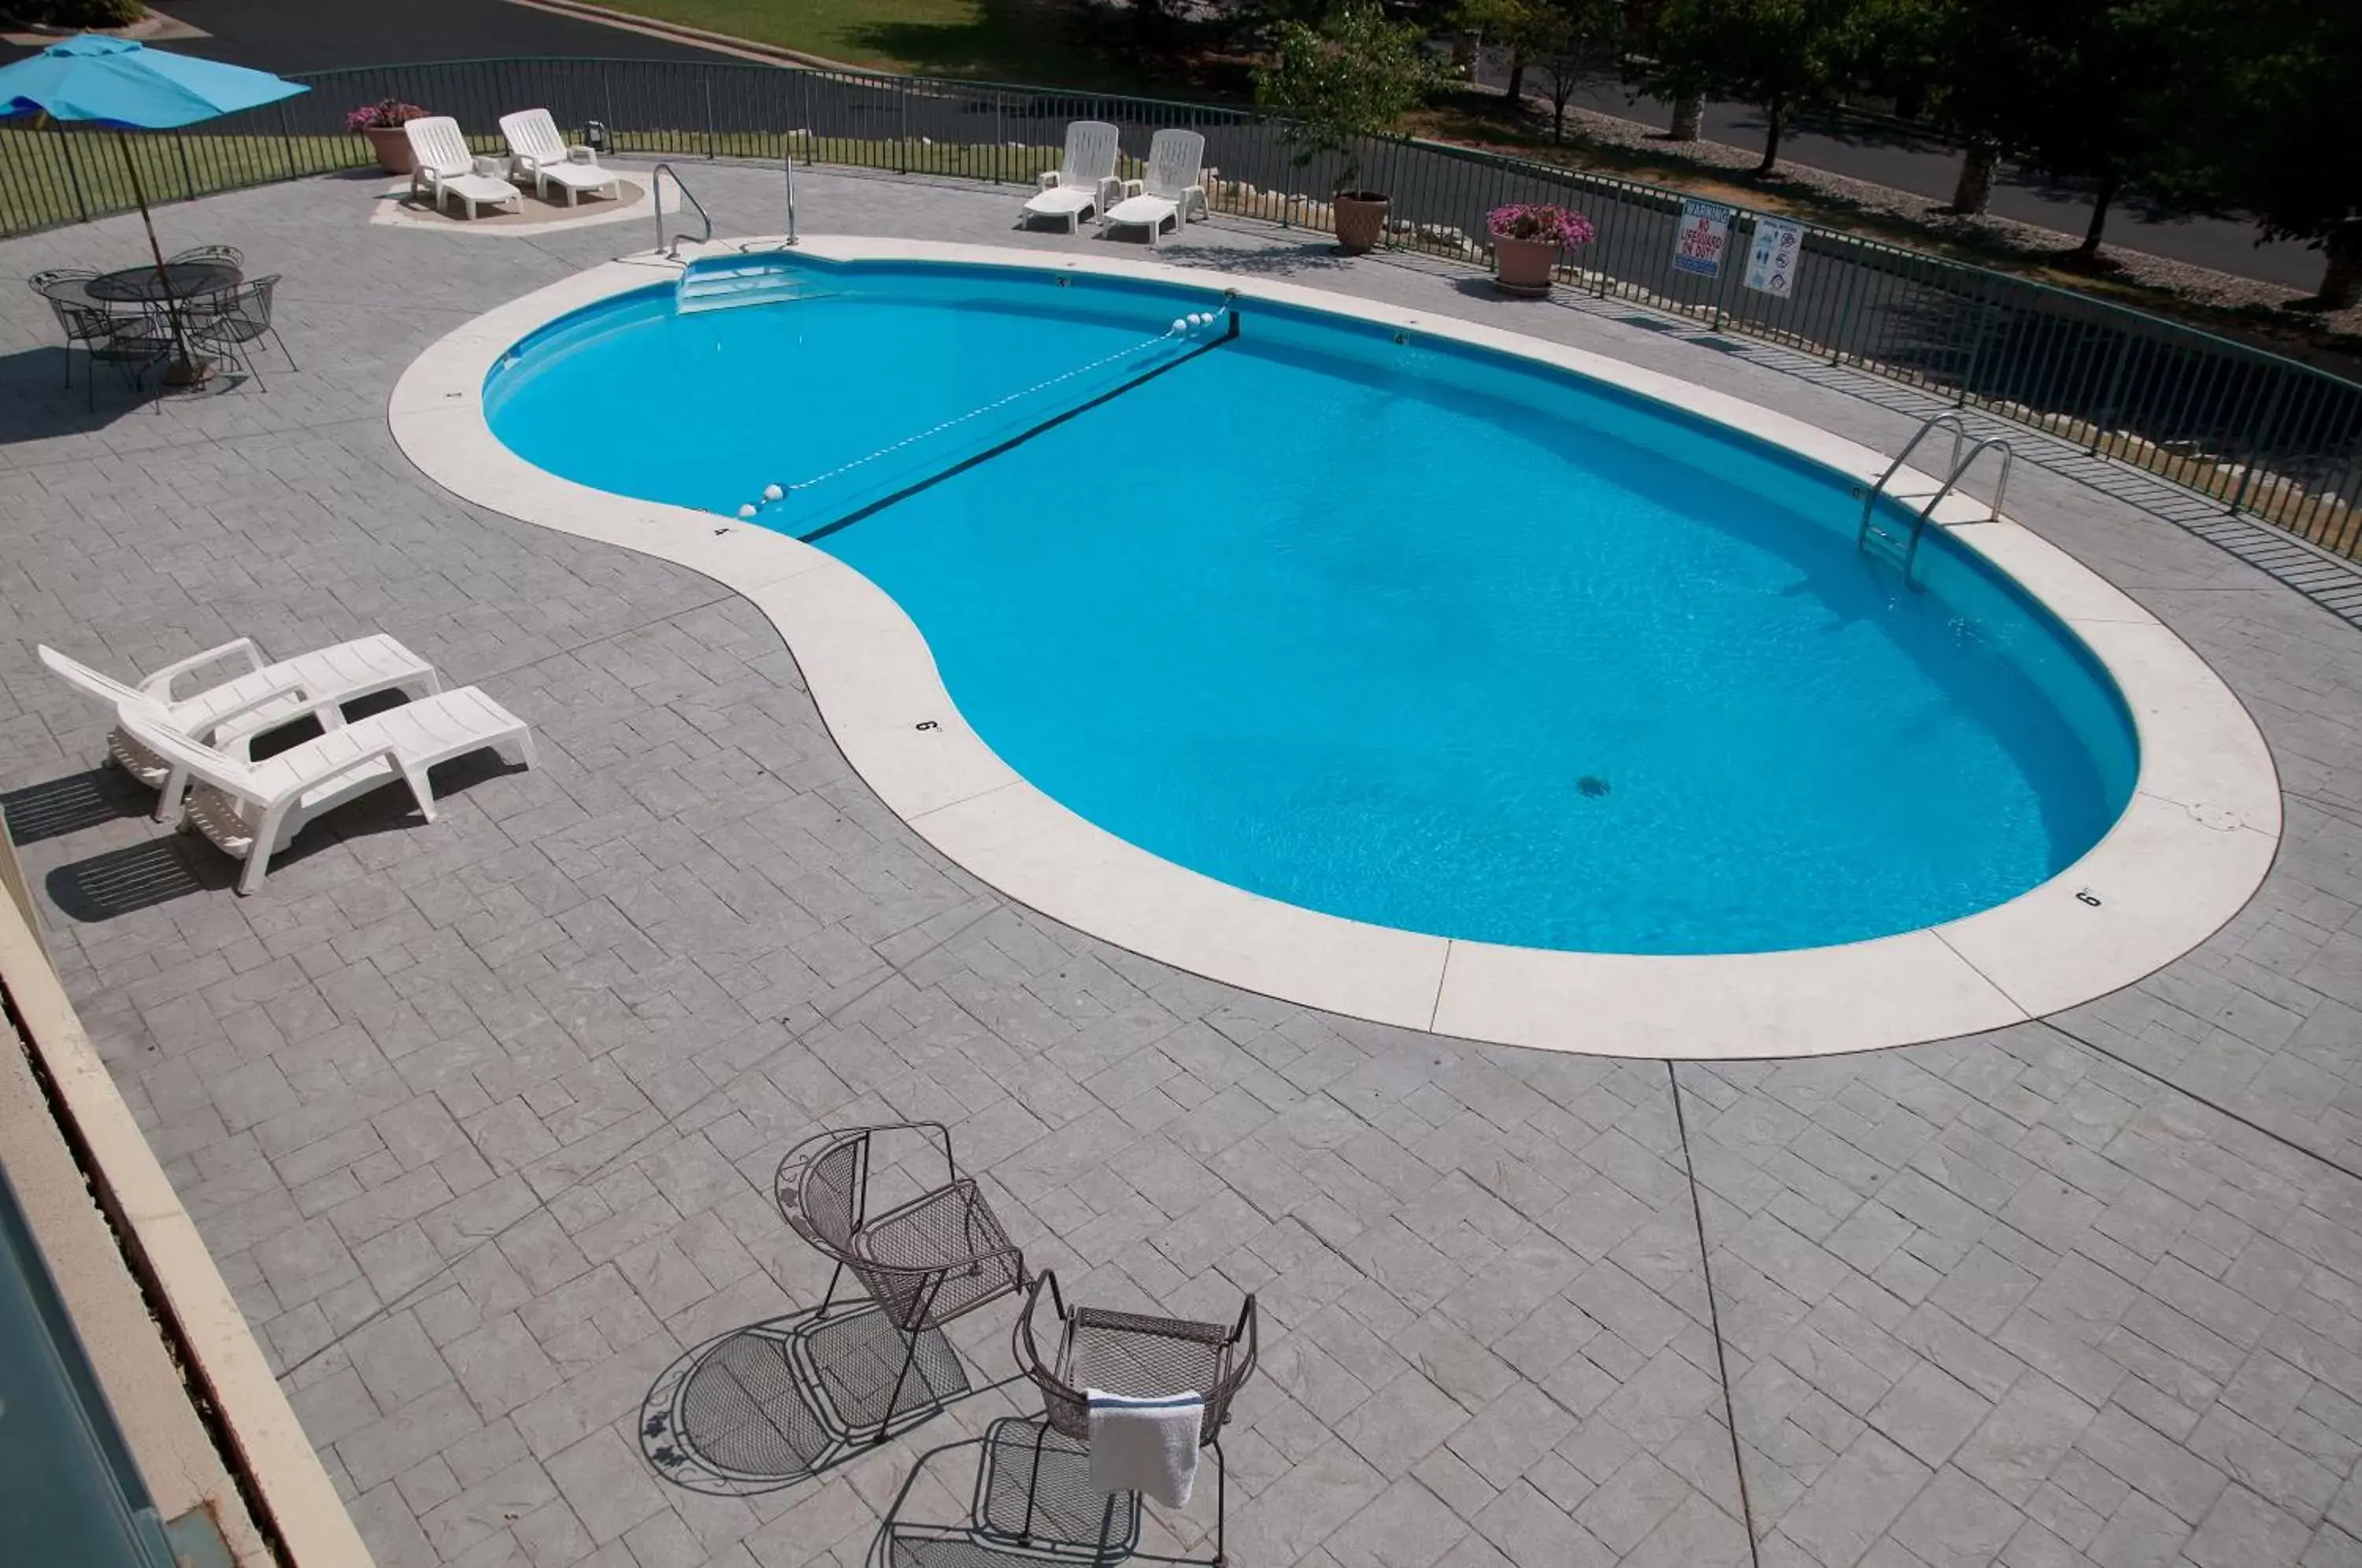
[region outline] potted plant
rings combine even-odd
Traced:
[[[1279,134],[1300,169],[1327,153],[1340,158],[1331,204],[1339,249],[1352,255],[1373,249],[1385,232],[1389,198],[1363,186],[1362,157],[1369,141],[1391,131],[1440,79],[1425,50],[1420,28],[1389,23],[1376,0],[1345,0],[1318,28],[1293,20],[1281,25],[1273,57],[1254,72],[1258,103],[1288,117]]]
[[[428,110],[391,96],[350,111],[347,116],[348,130],[363,135],[372,147],[381,170],[390,174],[407,174],[414,170],[414,160],[403,127],[410,120],[427,116]]]
[[[1496,259],[1497,287],[1504,293],[1521,297],[1539,298],[1550,293],[1554,268],[1563,249],[1589,243],[1595,237],[1594,226],[1584,214],[1549,204],[1512,204],[1492,209],[1486,219]]]

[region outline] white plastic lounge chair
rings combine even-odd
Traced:
[[[535,179],[536,194],[545,198],[552,182],[565,190],[568,204],[572,207],[583,192],[602,193],[612,197],[620,195],[619,176],[590,160],[573,161],[574,149],[564,141],[548,109],[538,107],[504,116],[499,122],[519,175],[531,174]]]
[[[1069,124],[1061,169],[1041,174],[1037,193],[1024,204],[1022,219],[1044,218],[1065,222],[1069,233],[1077,233],[1082,215],[1105,213],[1109,203],[1121,195],[1121,184],[1115,177],[1119,150],[1119,131],[1112,124],[1084,121]]]
[[[242,638],[173,663],[129,686],[45,646],[37,649],[43,664],[76,688],[115,708],[144,703],[153,710],[153,722],[174,733],[241,756],[250,737],[316,711],[329,728],[343,723],[339,705],[379,692],[401,689],[419,697],[440,690],[440,680],[430,664],[390,635],[374,635],[269,664],[251,638]],[[160,791],[155,815],[165,821],[178,806],[187,776],[169,760],[143,745],[119,725],[109,734],[109,756],[140,782]],[[178,697],[175,683],[209,665],[243,658],[247,672]]]
[[[1176,232],[1193,213],[1203,217],[1209,210],[1201,181],[1205,138],[1195,131],[1170,128],[1157,131],[1153,138],[1145,180],[1124,182],[1125,198],[1105,212],[1101,221],[1104,226],[1143,226],[1149,228],[1152,247],[1159,242],[1164,222],[1173,221]]]
[[[247,861],[237,891],[253,893],[263,881],[270,856],[285,846],[307,822],[334,807],[398,779],[405,783],[428,823],[437,815],[426,771],[433,766],[488,746],[512,746],[527,767],[536,761],[528,727],[479,689],[469,687],[429,696],[343,725],[259,763],[248,762],[154,723],[152,705],[124,705],[118,719],[140,744],[168,758],[194,780],[183,820],[225,851]]]
[[[447,116],[429,116],[407,121],[403,127],[415,160],[410,193],[414,198],[423,183],[430,191],[438,212],[448,197],[456,196],[463,203],[468,217],[474,219],[479,204],[521,204],[521,192],[509,181],[474,172],[475,159],[456,119]]]

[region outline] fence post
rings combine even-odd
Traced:
[[[79,215],[79,221],[89,222],[92,215],[84,194],[72,151],[72,138],[61,125],[52,122],[53,131],[61,138],[59,144],[65,163]]]
[[[2100,405],[2091,412],[2092,436],[2086,456],[2098,457],[2103,437],[2103,412],[2114,408],[2130,353],[2131,342],[2129,335],[2118,333],[2115,355],[2107,389]]]
[[[910,84],[906,78],[898,83],[898,132],[896,142],[898,174],[908,174],[908,138],[909,135],[908,116]]]
[[[713,160],[718,155],[718,141],[713,100],[712,78],[710,72],[703,75],[702,81],[707,135],[707,160]]]
[[[1980,297],[1974,324],[1971,333],[1971,349],[1968,363],[1963,371],[1958,390],[1955,406],[1962,409],[1967,405],[1977,370],[1981,361],[1991,308],[1991,300]]]
[[[2246,460],[2239,487],[2228,509],[2228,514],[2235,516],[2240,513],[2252,490],[2258,466],[2258,454],[2273,430],[2285,397],[2289,377],[2284,373],[2276,373],[2273,378],[2272,392],[2257,424],[2256,432],[2245,444]]]
[[[1734,208],[1727,231],[1724,263],[1716,281],[1714,296],[1711,331],[1718,333],[1722,327],[1726,298],[1731,274],[1738,271],[1737,237],[1740,218],[1751,216],[1742,209]]]
[[[1005,96],[997,90],[993,93],[995,138],[992,160],[993,183],[999,184],[1002,161],[1006,155],[1005,117]]]

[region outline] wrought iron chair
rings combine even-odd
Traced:
[[[820,1311],[825,1317],[842,1277],[849,1269],[909,1344],[870,1441],[882,1441],[889,1434],[922,1336],[999,1297],[1023,1289],[1029,1279],[1021,1256],[972,1177],[960,1176],[945,1128],[938,1122],[911,1122],[845,1130],[818,1134],[790,1150],[778,1167],[774,1192],[789,1227],[835,1264]],[[868,1211],[874,1139],[894,1132],[916,1132],[941,1148],[944,1182],[877,1215]]]
[[[253,361],[252,345],[266,336],[278,346],[292,372],[297,366],[271,323],[272,299],[280,276],[272,275],[253,280],[221,294],[196,299],[183,307],[183,327],[193,343],[236,357],[260,385],[264,384]]]
[[[28,281],[30,287],[49,303],[62,332],[66,335],[68,348],[63,384],[71,387],[72,349],[78,345],[88,348],[94,332],[99,337],[110,336],[113,328],[100,326],[112,313],[87,293],[86,282],[100,274],[91,269],[53,269],[33,274]]]
[[[145,315],[132,316],[110,315],[94,305],[67,304],[53,297],[52,301],[66,326],[70,341],[80,342],[94,368],[86,379],[86,407],[94,410],[95,363],[115,363],[134,391],[142,387],[147,369],[171,355],[175,345],[164,323]]]
[[[206,245],[190,248],[175,253],[166,259],[166,266],[202,263],[219,263],[243,271],[244,254],[237,248],[226,245]]]
[[[1217,1490],[1214,1568],[1225,1568],[1226,1473],[1220,1438],[1236,1396],[1255,1370],[1259,1321],[1255,1296],[1248,1294],[1234,1323],[1226,1325],[1066,1305],[1052,1270],[1035,1278],[1012,1339],[1019,1367],[1043,1395],[1044,1419],[1036,1428],[1019,1545],[1032,1545],[1043,1450],[1054,1435],[1087,1452],[1090,1430],[1087,1389],[1097,1388],[1148,1399],[1195,1391],[1204,1402],[1198,1445],[1213,1454]],[[1105,1561],[1111,1548],[1120,1551],[1118,1495],[1109,1495],[1094,1562]],[[1045,1292],[1053,1306],[1057,1332],[1046,1353],[1034,1327]],[[1135,1496],[1128,1507],[1135,1531],[1140,1503]],[[979,1484],[980,1496],[992,1489],[989,1476]]]

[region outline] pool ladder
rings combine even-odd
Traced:
[[[678,259],[679,243],[684,239],[693,239],[701,245],[712,241],[712,223],[706,210],[668,162],[659,161],[651,174],[650,188],[657,235],[657,249],[667,254],[669,259]],[[697,214],[703,232],[693,236],[684,229],[672,233],[668,238],[662,201],[662,184],[667,178],[670,179],[679,196]]]
[[[1860,551],[1888,559],[1900,569],[1906,586],[1914,586],[1912,573],[1921,538],[1937,506],[1954,491],[1980,457],[1991,449],[2001,453],[2001,466],[1987,521],[1999,518],[2014,455],[2007,440],[1997,436],[1973,440],[1959,413],[1946,410],[1926,420],[1864,496],[1856,541]],[[1905,534],[1887,525],[1878,517],[1877,502],[1922,441],[1937,427],[1948,428],[1952,436],[1952,456],[1941,486],[1923,500]],[[1918,496],[1895,496],[1903,502],[1919,501]]]

